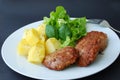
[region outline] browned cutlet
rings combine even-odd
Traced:
[[[76,48],[77,51],[78,49],[79,54],[79,58],[77,62],[79,66],[87,66],[95,60],[99,52],[101,52],[106,48],[107,44],[107,35],[105,33],[96,31],[90,31],[92,32],[88,32],[86,36],[79,40],[75,48]]]
[[[50,54],[46,56],[43,62],[43,66],[44,65],[48,68],[54,70],[62,70],[67,67],[76,62],[77,59],[79,55],[76,51],[76,49],[72,47],[66,47],[62,49]]]

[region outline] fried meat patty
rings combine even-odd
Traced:
[[[99,52],[103,51],[106,47],[107,45],[107,35],[105,33],[96,31],[90,31],[92,32],[88,32],[86,36],[79,40],[76,46],[75,47],[77,51],[78,49],[79,54],[79,58],[77,62],[78,65],[81,66],[87,66],[95,60]]]
[[[43,62],[43,66],[44,65],[48,68],[54,70],[62,70],[67,67],[76,62],[77,59],[79,55],[76,51],[76,49],[72,47],[66,47],[62,49],[50,54],[46,56]]]

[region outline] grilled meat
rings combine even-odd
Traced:
[[[67,67],[76,62],[77,59],[79,55],[76,51],[76,49],[72,47],[66,47],[62,49],[50,54],[46,56],[43,62],[43,66],[44,65],[48,68],[54,70],[62,70]]]
[[[86,36],[79,40],[75,48],[78,50],[79,54],[79,58],[77,62],[78,65],[81,66],[87,66],[95,60],[99,52],[103,51],[106,47],[107,45],[107,35],[105,33],[96,31],[90,31],[92,32],[88,32]]]

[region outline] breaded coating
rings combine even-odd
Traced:
[[[77,62],[78,65],[81,66],[87,66],[95,60],[99,52],[101,52],[106,48],[107,44],[107,35],[105,33],[96,31],[90,31],[92,32],[88,32],[86,36],[79,40],[75,48],[76,48],[77,51],[78,49],[79,54],[79,58]]]
[[[62,70],[74,63],[75,63],[79,55],[76,51],[76,49],[72,47],[64,47],[66,48],[62,48],[62,49],[50,54],[46,56],[43,62],[43,66],[44,65],[48,68],[54,70]]]

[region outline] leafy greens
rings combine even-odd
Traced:
[[[72,20],[71,20],[69,16],[64,8],[65,7],[59,6],[57,8],[56,6],[56,11],[54,12],[53,10],[50,14],[50,18],[46,17],[44,17],[44,23],[46,24],[46,28],[45,31],[48,38],[50,38],[54,37],[59,40],[60,40],[61,44],[61,47],[70,46],[75,46],[77,40],[86,35],[86,17],[76,18]]]

